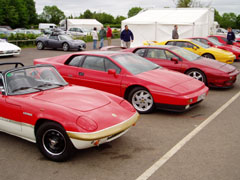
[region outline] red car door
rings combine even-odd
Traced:
[[[73,67],[67,71],[72,71],[72,76],[73,77],[65,79],[67,80],[71,79],[71,83],[88,87],[101,90],[107,92],[118,95],[119,97],[121,94],[121,86],[122,78],[121,69],[109,59],[105,58],[106,57],[90,56],[86,56],[83,62],[80,67],[76,68],[77,67]],[[107,71],[111,68],[111,73]]]
[[[162,49],[151,49],[153,48],[147,50],[146,54],[145,58],[163,67],[173,70],[177,71],[181,71],[182,62],[179,57],[170,52],[170,51]]]

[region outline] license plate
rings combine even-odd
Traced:
[[[197,101],[201,101],[201,100],[205,99],[206,95],[205,93],[199,96],[198,97]]]

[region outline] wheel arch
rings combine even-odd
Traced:
[[[34,129],[34,133],[36,137],[36,135],[37,131],[42,124],[49,122],[53,122],[59,124],[61,126],[62,126],[63,129],[65,129],[62,124],[56,121],[48,119],[43,118],[39,118],[41,119],[38,119],[36,123]]]
[[[135,85],[132,85],[128,86],[126,90],[125,91],[124,95],[124,99],[128,99],[129,94],[132,90],[133,89],[137,87],[141,87],[146,89],[150,92],[151,91],[147,88],[141,85],[133,84]]]
[[[206,86],[208,84],[208,80],[205,72],[198,68],[190,68],[186,70],[185,70],[184,74],[188,74],[186,73],[192,70],[196,70],[202,72],[206,79]]]
[[[215,60],[216,58],[212,53],[206,52],[207,53],[203,53],[201,56],[207,55],[207,54],[211,55]]]

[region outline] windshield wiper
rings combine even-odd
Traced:
[[[43,84],[42,84],[38,86],[37,87],[37,88],[41,87],[54,86],[54,85],[57,86],[61,87],[65,85],[53,83],[45,83]]]
[[[30,89],[34,89],[39,91],[43,91],[42,90],[34,87],[22,87],[20,88],[15,89],[11,92],[13,93],[17,91]]]

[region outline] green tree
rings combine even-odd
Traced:
[[[122,16],[117,16],[115,19],[115,24],[121,24],[122,21],[126,19],[126,17]]]
[[[53,5],[55,6],[45,6],[42,13],[41,14],[39,18],[41,19],[39,20],[43,20],[43,22],[53,23],[55,24],[59,24],[60,21],[65,18],[65,16],[64,12],[60,10],[57,6]]]
[[[236,19],[236,28],[239,29],[240,29],[240,14],[239,14]]]
[[[88,8],[82,15],[81,13],[79,18],[82,19],[93,19],[93,14]]]
[[[141,7],[135,7],[131,8],[128,12],[128,18],[129,18],[138,14],[142,9]]]
[[[38,16],[36,12],[35,3],[33,0],[25,0],[26,3],[25,3],[28,13],[29,18],[29,22],[28,25],[33,25],[38,23],[37,20],[38,20],[37,17]]]
[[[177,5],[178,8],[191,7],[192,3],[192,0],[178,0]]]

